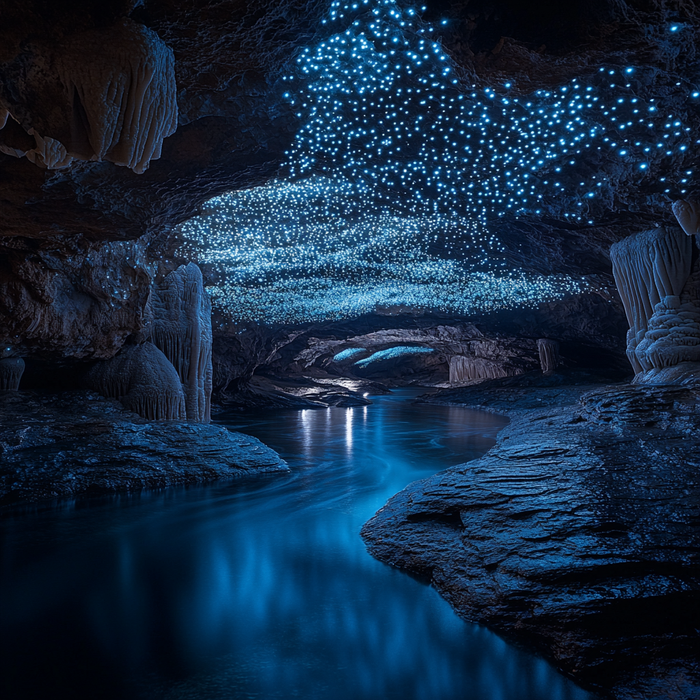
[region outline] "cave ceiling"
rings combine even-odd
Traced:
[[[111,2],[3,2],[0,32],[0,170],[2,280],[21,301],[7,307],[29,309],[42,288],[39,271],[26,272],[26,261],[34,255],[43,271],[64,267],[67,257],[87,259],[103,243],[131,241],[149,261],[173,258],[179,226],[196,216],[211,197],[266,185],[274,178],[296,176],[302,187],[311,178],[344,176],[357,188],[357,174],[337,155],[337,135],[327,130],[321,147],[304,128],[309,118],[310,84],[298,82],[330,37],[352,31],[355,22],[372,23],[367,1],[343,11],[343,2],[318,1],[155,0]],[[565,275],[601,290],[610,286],[608,246],[633,232],[673,220],[670,203],[694,193],[699,113],[696,43],[700,17],[694,3],[608,0],[553,2],[425,0],[425,9],[404,2],[372,3],[384,11],[401,11],[410,50],[430,26],[431,61],[437,55],[451,70],[448,87],[471,103],[476,120],[485,103],[502,127],[479,127],[488,143],[469,152],[490,162],[491,170],[466,159],[437,199],[455,189],[455,181],[475,183],[479,199],[466,189],[449,203],[448,211],[473,218],[485,217],[500,268],[537,276]],[[390,179],[378,188],[381,201],[407,200],[437,183],[417,176],[394,190]],[[405,102],[404,122],[414,125],[422,118],[420,101]],[[524,128],[500,128],[512,123],[525,103],[530,117]],[[103,109],[104,96],[121,95],[121,111]],[[569,107],[576,90],[586,117],[582,122]],[[397,85],[418,87],[419,69],[409,78],[404,70]],[[119,307],[137,316],[143,293]],[[353,145],[363,158],[378,144],[359,140]],[[462,114],[454,109],[440,115],[448,129]],[[444,259],[458,260],[465,247],[461,238]],[[400,163],[425,161],[427,152],[416,149]],[[466,146],[456,135],[441,153]],[[528,133],[541,107],[544,124]],[[79,262],[63,277],[82,277]],[[104,281],[79,293],[95,295]],[[531,201],[518,197],[526,182]],[[574,139],[562,151],[563,137]]]

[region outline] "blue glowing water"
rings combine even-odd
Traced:
[[[0,571],[0,673],[3,700],[110,699],[226,700],[244,698],[326,700],[587,700],[590,696],[563,679],[543,661],[512,648],[487,630],[461,622],[433,589],[370,558],[358,534],[362,524],[392,495],[410,482],[487,450],[503,419],[455,407],[414,406],[405,401],[412,390],[402,390],[367,407],[232,416],[227,423],[264,439],[289,461],[293,472],[287,476],[75,503],[4,517]]]

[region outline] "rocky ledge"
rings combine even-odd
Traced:
[[[578,683],[603,697],[621,700],[696,699],[700,696],[700,419],[698,408],[699,387],[618,385],[592,389],[558,378],[545,378],[548,387],[506,387],[501,380],[434,396],[431,400],[479,406],[510,413],[513,422],[500,433],[497,445],[483,457],[414,483],[392,498],[361,531],[371,553],[382,561],[428,579],[463,618],[486,625],[511,640],[541,652]]]
[[[8,391],[0,393],[0,506],[45,499],[120,492],[182,484],[190,484],[267,472],[287,471],[288,467],[275,452],[253,437],[232,432],[220,426],[197,423],[168,421],[147,421],[127,411],[117,402],[88,391],[47,394]]]

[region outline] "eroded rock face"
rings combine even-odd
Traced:
[[[252,437],[229,431],[223,427],[186,422],[151,422],[125,410],[117,402],[87,391],[47,395],[34,392],[0,392],[0,505],[85,495],[105,494],[182,484],[190,484],[268,472],[285,472],[288,468],[275,452]]]
[[[141,330],[144,325],[144,309],[149,297],[154,267],[148,262],[146,241],[95,243],[79,240],[54,246],[34,246],[19,238],[0,238],[0,344],[12,347],[15,355],[47,355],[58,359],[68,357],[83,359],[109,358],[117,352],[128,336]]]
[[[652,697],[690,700],[700,695],[700,656],[699,561],[700,533],[698,526],[700,441],[697,387],[662,387],[616,386],[585,392],[586,388],[561,385],[539,390],[530,385],[522,400],[505,386],[491,396],[484,386],[453,391],[442,399],[509,412],[513,420],[486,456],[407,486],[364,526],[362,534],[372,554],[385,562],[429,579],[461,616],[542,651],[583,686],[621,700],[646,700]],[[545,410],[530,411],[537,397]]]

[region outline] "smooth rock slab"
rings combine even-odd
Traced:
[[[57,394],[40,394],[32,392],[0,392],[0,505],[87,494],[101,494],[194,483],[261,473],[287,471],[287,465],[275,452],[253,437],[229,431],[221,426],[171,421],[147,421],[123,409],[119,403],[87,390]]]
[[[698,397],[692,388],[616,386],[585,393],[578,404],[514,413],[512,423],[500,433],[497,445],[484,457],[414,483],[392,498],[361,531],[371,553],[382,561],[429,579],[463,618],[485,624],[508,638],[539,650],[583,686],[615,699],[700,698],[700,453]]]

